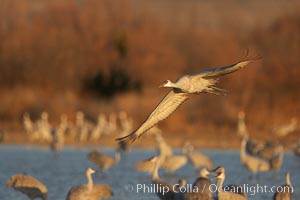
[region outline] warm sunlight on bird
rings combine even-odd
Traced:
[[[121,144],[126,144],[130,142],[133,142],[143,134],[159,122],[165,119],[169,116],[183,103],[188,99],[190,94],[210,93],[218,95],[226,95],[226,90],[216,87],[216,85],[219,81],[217,77],[228,74],[232,73],[244,67],[253,61],[261,58],[259,57],[255,57],[253,58],[245,59],[236,63],[226,66],[218,68],[213,68],[201,71],[195,74],[181,76],[175,83],[167,79],[161,87],[173,88],[166,96],[165,96],[154,110],[147,119],[143,122],[141,126],[128,135],[117,139]]]

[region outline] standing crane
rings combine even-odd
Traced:
[[[221,166],[213,170],[210,171],[213,172],[217,172],[217,175],[215,176],[217,179],[217,188],[218,188],[217,192],[218,200],[247,200],[247,194],[241,191],[239,191],[240,187],[233,185],[226,186],[225,188],[230,189],[225,191],[223,187],[223,184],[225,180],[225,168]]]
[[[286,184],[281,186],[282,191],[279,192],[279,191],[276,192],[273,197],[273,200],[291,200],[292,198],[293,191],[293,187],[290,179],[290,174],[291,173],[287,172],[285,177],[286,181]]]
[[[96,172],[95,170],[91,168],[87,168],[85,173],[86,173],[87,180],[87,184],[83,184],[78,186],[72,187],[69,191],[67,195],[67,200],[98,200],[104,198],[108,198],[112,196],[112,191],[108,185],[104,184],[93,184],[93,180],[91,174],[92,174]]]
[[[212,193],[209,188],[212,184],[210,178],[209,180],[208,176],[210,173],[207,168],[203,168],[200,172],[200,177],[197,178],[194,182],[192,186],[192,188],[197,188],[197,192],[191,191],[186,192],[184,198],[186,200],[213,200]]]

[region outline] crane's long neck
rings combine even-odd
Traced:
[[[168,83],[164,84],[163,87],[172,88],[178,89],[182,90],[183,89],[183,85],[178,82],[175,82],[175,83],[169,80]]]
[[[160,140],[159,143],[159,150],[161,155],[164,156],[168,156],[172,154],[172,151],[168,145],[164,140]]]
[[[241,143],[240,156],[242,162],[244,162],[247,156],[246,153],[246,149],[245,151],[246,147],[246,142],[248,141],[244,138],[243,138]]]
[[[168,84],[168,87],[179,88],[180,88],[178,84],[175,82],[175,83],[170,81]]]
[[[218,178],[217,184],[218,192],[223,192],[223,188],[222,187],[225,177],[225,175],[221,176],[223,177]]]
[[[158,159],[155,163],[155,164],[152,175],[152,180],[156,180],[159,179],[158,171],[159,167],[159,161]]]
[[[91,175],[92,174],[87,172],[86,174],[87,180],[87,182],[88,190],[91,191],[93,187],[93,180]]]
[[[243,138],[247,138],[249,137],[248,134],[247,128],[245,122],[243,118],[239,118],[238,121],[238,134]]]
[[[286,184],[291,187],[292,187],[292,184],[290,179],[290,175],[288,172],[286,175]]]

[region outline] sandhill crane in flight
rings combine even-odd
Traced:
[[[13,187],[14,189],[19,191],[25,194],[31,199],[40,198],[44,200],[48,199],[47,198],[47,193],[48,191],[46,186],[41,182],[33,177],[29,175],[21,174],[17,174],[13,176],[7,181],[7,187]]]
[[[160,87],[173,88],[168,93],[161,101],[147,119],[143,122],[141,126],[125,137],[121,137],[116,139],[121,143],[126,143],[133,142],[151,128],[159,122],[165,119],[169,116],[183,103],[189,98],[190,94],[210,93],[218,95],[226,95],[227,91],[223,89],[216,87],[216,84],[219,82],[218,77],[224,75],[232,73],[244,67],[250,63],[261,58],[259,57],[253,57],[255,58],[245,59],[236,63],[226,66],[217,68],[213,68],[201,71],[198,73],[189,75],[185,75],[177,79],[175,83],[167,79]]]

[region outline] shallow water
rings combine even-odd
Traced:
[[[84,172],[87,167],[97,167],[89,162],[86,156],[90,149],[86,148],[82,149],[66,148],[62,151],[58,159],[47,149],[31,147],[5,146],[0,146],[0,200],[16,200],[27,199],[22,193],[6,188],[5,183],[11,176],[17,173],[24,173],[32,175],[44,183],[48,188],[48,200],[61,200],[65,199],[69,189],[75,185],[81,184],[86,182]],[[290,171],[291,177],[295,192],[294,199],[300,199],[300,158],[297,157],[290,153],[285,153],[283,166],[279,172],[260,173],[256,180],[250,178],[250,174],[244,166],[240,164],[239,155],[238,151],[223,151],[218,150],[208,151],[201,151],[211,157],[214,162],[215,166],[221,165],[225,166],[226,172],[226,179],[224,184],[244,184],[249,188],[248,199],[262,200],[272,199],[273,193],[263,192],[259,192],[252,196],[253,190],[249,187],[257,185],[269,187],[282,185],[284,182],[284,175],[286,171]],[[149,175],[144,173],[135,171],[134,164],[139,160],[143,160],[155,154],[155,150],[139,149],[135,149],[123,155],[121,163],[117,165],[105,172],[105,178],[98,174],[93,175],[94,182],[99,183],[105,183],[110,185],[114,193],[113,199],[117,200],[128,199],[136,200],[145,199],[158,199],[155,194],[147,191],[143,192],[143,189],[148,190],[145,186],[138,190],[137,187],[143,184],[151,190],[151,181]],[[161,177],[175,184],[180,176],[187,179],[188,183],[192,183],[197,176],[192,166],[188,164],[176,172],[176,175],[170,175],[162,170],[158,171]],[[104,152],[113,155],[114,150],[110,149],[100,149]]]

